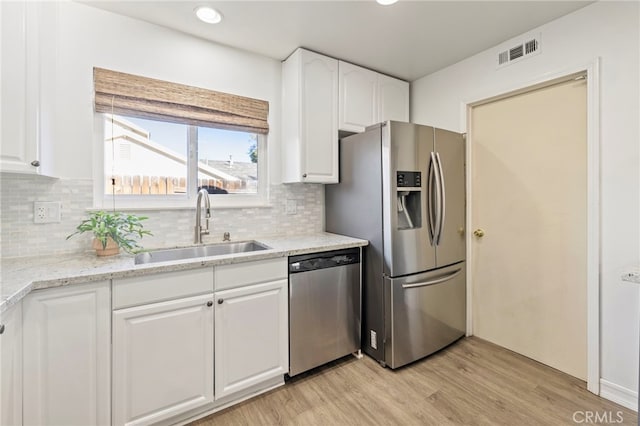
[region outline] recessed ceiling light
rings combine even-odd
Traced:
[[[390,5],[395,3],[399,0],[376,0],[377,2],[378,3],[382,5]]]
[[[222,17],[221,13],[214,9],[210,7],[206,6],[200,6],[196,8],[195,7],[194,11],[197,17],[202,21],[206,23],[212,24],[216,24],[222,21]]]

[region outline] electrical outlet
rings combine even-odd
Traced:
[[[61,202],[34,202],[34,223],[57,223],[61,222]]]
[[[297,203],[295,199],[287,199],[286,202],[286,214],[291,215],[293,215],[297,213]]]

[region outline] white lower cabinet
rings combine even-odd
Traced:
[[[213,333],[213,293],[121,309],[113,311],[113,421],[115,425],[135,425],[152,424],[213,403],[213,371],[214,360]]]
[[[7,426],[22,425],[22,306],[20,302],[3,313],[0,317],[0,425]]]
[[[0,335],[0,425],[138,425],[179,423],[284,383],[284,376],[288,371],[288,301],[287,258],[278,258],[183,271],[163,273],[34,291],[0,317],[4,330]]]
[[[288,312],[287,279],[263,283],[216,292],[215,333],[216,360],[215,365],[215,386],[216,400],[250,388],[262,382],[288,373]]]
[[[110,281],[93,283],[34,291],[23,299],[23,425],[110,425],[110,333]]]

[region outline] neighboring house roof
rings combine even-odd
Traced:
[[[257,163],[247,162],[212,160],[208,160],[207,164],[216,170],[218,170],[238,178],[244,181],[257,181]]]

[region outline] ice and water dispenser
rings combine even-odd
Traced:
[[[422,195],[422,179],[421,172],[409,171],[398,171],[396,184],[397,190],[397,219],[398,229],[409,229],[420,228],[422,225],[421,221],[422,215],[421,209],[422,203],[421,199]]]

